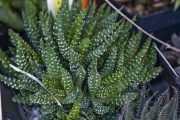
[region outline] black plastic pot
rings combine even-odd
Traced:
[[[0,26],[0,46],[3,50],[7,50],[7,49],[10,45],[10,43],[8,35],[8,29],[1,25]]]
[[[161,11],[145,16],[137,16],[133,14],[127,12],[126,9],[122,9],[121,11],[131,19],[136,16],[136,20],[135,22],[144,29],[148,32],[151,33],[158,38],[164,41],[168,41],[173,33],[180,33],[180,9],[175,10],[172,8],[171,8]],[[119,8],[123,7],[119,4],[115,2],[111,2],[118,8]],[[123,17],[119,16],[118,19],[119,20]]]
[[[14,90],[8,87],[2,83],[0,83],[1,94],[2,110],[3,120],[26,120],[26,118],[23,113],[24,113],[21,107],[17,104],[13,102],[12,101],[12,97],[14,96],[15,92]]]
[[[146,16],[141,16],[137,17],[137,19],[136,23],[150,33],[153,33],[153,35],[162,40],[167,41],[171,39],[171,35],[174,33],[180,33],[180,9],[177,9],[175,12],[172,7],[171,9],[163,11]]]

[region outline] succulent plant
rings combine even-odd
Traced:
[[[103,5],[95,14],[95,5],[93,4],[89,5],[87,9],[82,9],[79,3],[74,3],[71,10],[69,10],[68,1],[64,0],[57,16],[54,18],[45,11],[41,11],[39,18],[33,12],[23,13],[25,26],[29,40],[25,41],[20,35],[10,30],[9,33],[12,43],[16,48],[9,49],[15,58],[15,62],[9,58],[0,50],[0,59],[1,69],[0,80],[9,86],[19,90],[19,94],[14,97],[13,100],[19,103],[26,104],[41,105],[42,119],[52,120],[51,119],[90,119],[94,120],[103,118],[105,114],[114,111],[114,109],[122,107],[126,100],[131,100],[135,99],[137,94],[136,89],[139,84],[146,83],[160,73],[161,69],[160,67],[154,67],[156,60],[156,52],[153,44],[149,39],[140,47],[141,33],[130,33],[131,25],[123,20],[116,22],[117,13],[111,13],[111,10]],[[11,66],[15,66],[18,72],[14,70]]]
[[[179,93],[177,89],[173,88],[174,92],[171,87],[171,91],[170,93],[169,91],[170,89],[168,89],[164,92],[159,95],[158,97],[153,96],[146,100],[141,102],[139,107],[140,109],[140,106],[143,106],[142,110],[141,110],[139,115],[134,113],[139,113],[137,112],[133,112],[137,109],[136,108],[134,109],[132,104],[129,102],[128,101],[126,105],[124,105],[124,107],[121,114],[117,114],[113,116],[111,116],[111,118],[114,117],[119,118],[116,120],[140,120],[138,119],[145,120],[176,120],[180,119],[180,117],[178,114],[178,107],[179,101],[178,96],[179,98]],[[152,99],[155,98],[155,100]]]

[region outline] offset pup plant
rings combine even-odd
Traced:
[[[11,53],[16,57],[14,62],[1,51],[0,52],[1,69],[0,80],[9,86],[19,90],[19,94],[12,99],[16,102],[24,104],[38,105],[41,107],[42,119],[48,119],[46,120],[56,119],[60,120],[69,119],[93,119],[91,120],[101,119],[106,116],[106,113],[113,112],[116,108],[120,108],[125,103],[126,99],[134,100],[138,93],[135,90],[138,85],[142,83],[146,83],[160,73],[161,69],[160,67],[154,67],[156,60],[156,54],[153,43],[148,39],[141,47],[139,46],[141,37],[140,33],[136,34],[130,34],[131,25],[127,23],[123,20],[116,22],[117,13],[111,13],[108,7],[105,11],[105,6],[102,6],[94,17],[95,9],[94,3],[84,10],[79,3],[74,3],[71,10],[69,10],[68,1],[64,0],[59,12],[55,18],[52,17],[45,12],[41,12],[39,17],[36,17],[33,11],[24,14],[24,21],[29,41],[25,41],[16,33],[10,30],[9,33],[12,42],[17,49],[11,48]],[[18,73],[9,65],[11,64],[17,67],[17,68],[26,72],[25,74]]]
[[[134,110],[133,105],[129,102],[127,102],[126,106],[125,104],[121,114],[118,116],[119,115],[113,116],[109,116],[110,118],[114,117],[115,118],[120,117],[117,119],[122,120],[157,120],[179,120],[180,118],[180,117],[178,114],[178,106],[179,98],[178,100],[179,94],[179,93],[177,89],[173,89],[174,91],[173,95],[170,95],[170,93],[168,88],[165,92],[158,96],[156,100],[152,101],[153,96],[151,97],[146,101],[141,101],[140,107],[141,106],[143,106],[142,111],[141,109],[140,114],[134,114],[139,112],[134,112]]]

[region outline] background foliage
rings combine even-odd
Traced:
[[[175,8],[178,8],[180,5],[180,0],[173,0],[171,1],[175,4]]]
[[[39,1],[35,0],[0,0],[0,22],[5,25],[11,28],[19,30],[23,30],[23,22],[21,14],[22,14],[22,11],[26,11],[28,5],[29,7],[29,4],[33,4],[33,5],[37,10],[38,11],[44,7],[45,7],[46,0],[37,0]]]

